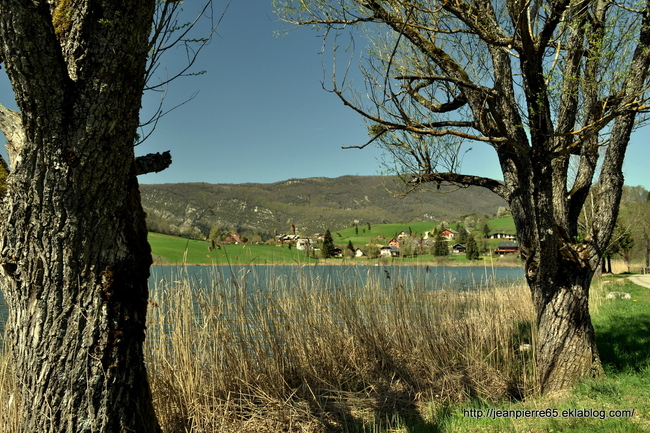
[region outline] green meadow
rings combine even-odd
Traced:
[[[403,419],[391,426],[396,428],[376,431],[415,432],[435,431],[440,432],[551,432],[556,433],[607,432],[634,433],[650,432],[650,309],[650,289],[634,284],[627,279],[627,275],[613,275],[593,283],[590,308],[599,351],[606,375],[602,378],[585,380],[564,394],[540,397],[531,396],[522,401],[503,401],[497,402],[476,398],[464,403],[447,406],[432,404],[429,408],[430,414],[435,420],[435,430],[427,430],[423,424],[411,425]],[[632,299],[605,299],[608,292],[622,292],[631,294]],[[506,416],[490,418],[486,415],[489,409],[501,410]]]
[[[243,264],[271,265],[290,264],[306,264],[318,261],[308,256],[296,248],[280,247],[269,245],[259,245],[237,244],[223,245],[209,252],[210,243],[200,240],[195,240],[150,232],[148,238],[154,258],[154,264],[163,265],[191,264],[214,265]]]
[[[439,224],[434,222],[413,222],[409,223],[378,224],[370,225],[370,229],[367,225],[361,225],[331,232],[335,243],[342,245],[346,245],[350,240],[355,247],[367,245],[373,239],[378,238],[386,243],[391,239],[403,231],[410,233],[412,237],[417,239],[424,236],[426,232],[433,230]],[[500,232],[511,233],[515,233],[514,221],[511,216],[502,218],[494,218],[489,220],[488,224],[491,233]],[[482,226],[478,225],[471,233],[479,243],[483,237]],[[487,241],[490,248],[496,247],[501,240],[496,239]],[[451,223],[448,227],[454,230],[458,230],[458,223]]]
[[[224,244],[211,251],[209,249],[210,245],[207,241],[190,239],[150,232],[148,238],[154,257],[154,263],[158,265],[190,264],[209,265],[247,264],[272,265],[308,264],[318,262],[318,260],[307,256],[304,252],[286,244],[282,247],[268,244]],[[424,236],[426,232],[434,229],[436,224],[432,222],[414,222],[387,224],[363,225],[332,231],[334,243],[343,250],[351,240],[354,247],[363,247],[371,243],[384,244],[403,231],[410,233],[412,238],[417,239]],[[472,264],[466,259],[464,254],[450,255],[442,259],[429,254],[419,255],[420,256],[376,259],[360,258],[345,259],[341,258],[328,259],[327,264],[370,264],[378,261],[409,265],[423,264],[443,261],[450,265],[458,264],[465,265]],[[499,218],[488,221],[492,232],[502,232],[515,233],[512,218]],[[482,240],[482,232],[479,228],[471,234],[489,250],[494,249],[500,240]],[[514,265],[518,264],[511,256],[501,259],[485,256],[484,260],[489,260],[489,264]],[[456,223],[449,226],[456,231],[458,227]],[[450,246],[456,242],[450,241]]]

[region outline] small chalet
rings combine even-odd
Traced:
[[[513,242],[500,242],[495,250],[495,254],[503,255],[508,254],[517,254],[521,251],[520,250],[518,246],[517,243]]]
[[[493,233],[489,235],[488,236],[489,239],[505,239],[509,240],[514,241],[516,240],[516,236],[515,234],[505,233]]]
[[[334,257],[342,257],[343,253],[343,250],[339,248],[334,248],[331,252]]]
[[[381,256],[393,257],[397,257],[400,255],[400,251],[399,247],[393,246],[385,246],[381,247],[380,252]]]
[[[368,256],[366,254],[361,248],[357,247],[355,250],[355,257],[364,257]]]
[[[387,245],[392,246],[399,248],[400,246],[400,241],[398,239],[394,238],[392,238]]]
[[[461,253],[466,253],[466,246],[458,243],[452,246],[452,253],[463,254]]]
[[[458,232],[455,231],[451,229],[443,229],[441,233],[442,238],[446,239],[447,240],[453,240],[456,236]]]
[[[224,237],[224,242],[227,243],[243,244],[243,241],[239,235],[234,233],[230,233]]]

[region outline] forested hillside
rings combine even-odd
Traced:
[[[353,224],[451,220],[464,215],[475,214],[480,216],[496,214],[499,207],[505,206],[505,202],[497,196],[486,190],[474,187],[459,190],[419,191],[403,197],[397,197],[386,190],[396,190],[400,187],[393,178],[381,176],[345,176],[337,178],[319,178],[295,179],[269,184],[222,184],[190,183],[151,185],[140,185],[143,205],[148,215],[148,224],[151,231],[201,238],[207,236],[211,228],[216,225],[228,230],[266,236],[276,233],[288,233],[293,223],[298,233],[310,234],[324,231],[328,228],[335,230],[345,228]]]

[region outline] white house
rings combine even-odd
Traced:
[[[400,255],[400,251],[399,247],[393,246],[384,246],[380,248],[380,253],[382,256],[393,257],[397,257]]]
[[[303,238],[296,240],[296,248],[299,250],[304,250],[308,248],[312,248],[313,244],[312,239]]]

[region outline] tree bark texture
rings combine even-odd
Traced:
[[[133,146],[138,124],[154,1],[63,0],[32,2],[9,0],[0,2],[0,50],[20,111],[20,121],[12,125],[23,132],[22,146],[15,157],[2,210],[2,228],[0,238],[1,284],[9,310],[7,342],[13,352],[17,379],[20,387],[25,432],[159,432],[143,359],[150,259],[144,215],[140,202]]]

